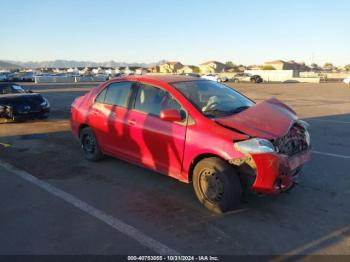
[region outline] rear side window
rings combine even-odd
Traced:
[[[117,82],[119,83],[115,83],[111,84],[106,88],[97,96],[96,101],[97,102],[104,103],[117,106],[126,107],[128,106],[129,97],[131,92],[131,90],[133,83],[131,82]]]

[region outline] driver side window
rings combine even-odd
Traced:
[[[161,111],[165,109],[173,109],[180,110],[181,108],[180,104],[172,97],[170,93],[162,89],[149,85],[141,84],[137,93],[134,108],[138,110],[154,116],[159,116]]]

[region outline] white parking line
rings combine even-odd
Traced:
[[[146,235],[137,229],[114,217],[94,207],[70,194],[64,191],[57,188],[52,185],[41,180],[37,178],[25,171],[18,169],[10,164],[7,163],[0,160],[0,166],[4,168],[10,172],[35,185],[41,188],[51,194],[54,195],[84,212],[90,215],[107,224],[116,230],[124,234],[133,239],[142,245],[152,250],[158,254],[163,255],[179,255],[179,253],[163,244]]]
[[[323,155],[328,156],[336,157],[346,159],[350,159],[350,156],[343,155],[330,153],[323,152],[312,150],[311,152],[315,154]]]
[[[348,121],[331,120],[321,119],[305,119],[305,121],[313,121],[326,122],[338,124],[350,124],[350,122]]]

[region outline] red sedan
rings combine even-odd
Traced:
[[[262,193],[273,194],[288,190],[293,186],[294,180],[309,157],[310,139],[306,123],[298,119],[294,111],[283,103],[273,98],[257,104],[233,89],[216,82],[193,77],[183,76],[164,75],[162,76],[131,76],[113,79],[100,85],[73,102],[71,112],[71,125],[73,134],[79,141],[85,158],[92,161],[98,161],[105,155],[116,157],[172,177],[187,183],[192,182],[196,194],[200,202],[209,209],[219,213],[235,208],[240,202],[242,191],[247,189]]]

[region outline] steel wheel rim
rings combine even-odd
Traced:
[[[218,202],[222,199],[224,191],[223,185],[219,178],[214,170],[210,169],[204,169],[200,172],[199,181],[199,187],[201,192],[205,198],[209,201],[213,203],[217,203]]]
[[[86,134],[83,136],[82,143],[82,147],[85,153],[89,154],[93,154],[95,150],[96,144],[94,137],[90,134]]]

